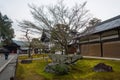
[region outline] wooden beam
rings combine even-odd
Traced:
[[[119,40],[120,38],[120,29],[118,28],[117,27],[118,34]]]
[[[101,33],[100,34],[100,45],[101,53],[101,57],[103,57],[103,46]]]
[[[107,42],[120,41],[120,39],[118,38],[114,38],[110,39],[101,40],[103,42],[101,43]],[[91,44],[100,43],[100,40],[99,41],[95,41],[87,42],[80,43],[81,45],[84,44]]]

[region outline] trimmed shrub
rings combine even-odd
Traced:
[[[50,63],[45,67],[45,71],[50,73],[54,73],[58,75],[61,75],[68,74],[69,70],[69,69],[68,65],[64,64],[60,64],[56,63],[58,64],[54,63]]]
[[[58,64],[53,67],[55,68],[53,68],[56,74],[61,75],[68,74],[69,70],[68,66],[65,64]]]

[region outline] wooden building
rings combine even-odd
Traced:
[[[79,41],[79,45],[80,53],[81,54],[84,56],[92,56],[105,57],[120,58],[120,15],[118,16],[117,16],[108,20],[102,22],[95,26],[96,27],[87,32],[83,35],[79,35],[79,37],[77,37],[78,41]]]
[[[51,35],[47,32],[44,30],[43,30],[40,40],[42,43],[43,46],[44,44],[44,49],[41,49],[42,52],[49,53],[50,51],[50,50],[52,43],[51,44],[50,39]]]
[[[19,46],[18,51],[19,49],[19,53],[23,54],[27,54],[29,51],[29,43],[27,41],[23,41],[13,40],[13,43]]]
[[[20,47],[20,46],[13,42],[7,45],[2,46],[10,51],[10,53],[17,53],[17,51]]]

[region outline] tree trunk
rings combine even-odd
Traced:
[[[31,58],[31,44],[30,44],[28,52],[28,57]]]
[[[64,53],[64,47],[62,45],[61,49],[62,47],[62,56]]]
[[[65,50],[65,55],[68,55],[68,46],[66,45],[64,46]]]
[[[80,46],[81,45],[77,44],[77,49],[76,50],[78,51],[76,51],[79,56],[80,52]]]

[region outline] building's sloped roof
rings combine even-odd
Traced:
[[[94,29],[93,33],[95,33],[107,30],[115,28],[120,26],[120,15],[118,16],[117,16],[108,20],[104,21],[101,23],[97,25],[96,26]]]
[[[95,26],[93,27],[95,28],[91,28],[91,29],[86,31],[84,34],[80,34],[77,38],[81,38],[80,37],[92,34],[101,32],[112,29],[119,27],[120,27],[120,15],[117,16],[107,20],[100,23]]]
[[[24,41],[21,41],[13,40],[13,42],[22,47],[28,46],[28,42]]]

